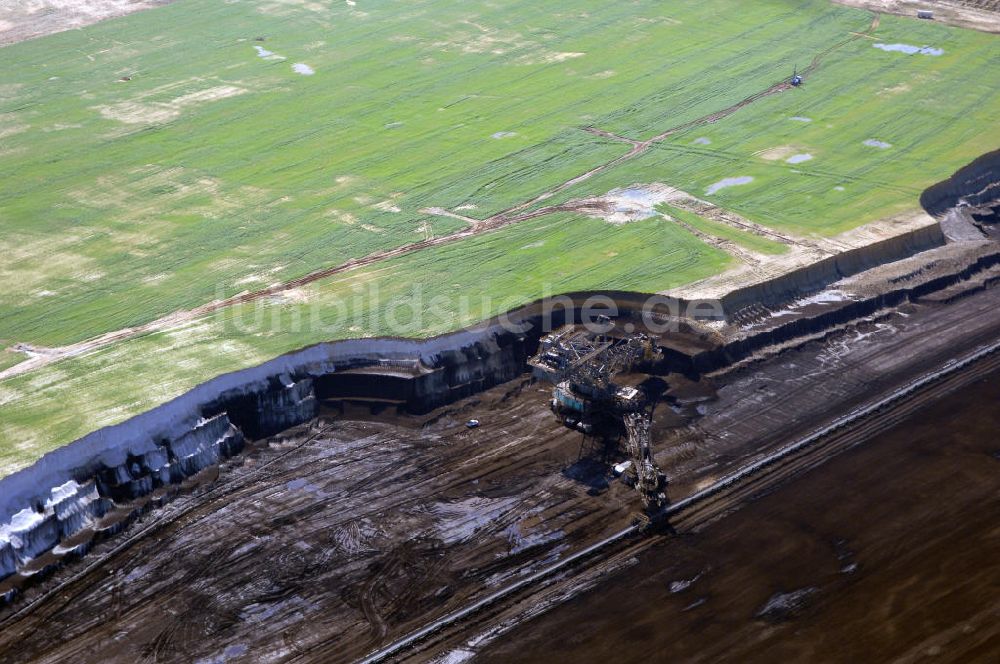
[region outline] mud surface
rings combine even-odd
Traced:
[[[941,400],[909,421],[697,533],[684,534],[647,553],[637,565],[584,596],[508,634],[474,661],[495,662],[782,661],[836,662],[932,660],[950,662],[994,661],[1000,652],[1000,556],[1000,445],[995,434],[1000,427],[1000,373]]]
[[[107,661],[349,661],[626,526],[637,508],[635,493],[610,476],[609,465],[622,459],[591,444],[578,432],[560,427],[547,408],[551,387],[521,379],[420,417],[353,406],[342,412],[327,406],[321,419],[252,446],[194,489],[34,586],[0,614],[0,660],[14,662]],[[920,303],[721,375],[696,380],[669,375],[671,400],[657,407],[652,432],[657,461],[670,477],[669,493],[674,501],[725,474],[975,346],[1000,337],[1000,290],[987,288],[948,304]],[[822,574],[781,577],[767,586],[766,563],[760,565],[761,579],[734,616],[781,616],[830,595],[830,580]],[[803,532],[792,538],[772,518],[740,511],[735,518],[765,542],[782,542],[781,552],[815,531],[831,542],[843,540],[861,574],[882,555],[846,524],[819,531],[807,519],[795,521]],[[687,605],[714,597],[702,589],[706,578],[718,594],[741,565],[705,554],[688,567],[675,567],[651,588],[688,588],[668,595]],[[873,498],[842,480],[833,486],[802,484],[804,495],[866,505],[872,521],[900,540],[888,510],[895,494]],[[988,457],[974,457],[978,468],[989,472]],[[464,427],[473,416],[483,423],[477,430]],[[951,474],[954,481],[975,486],[965,475]],[[926,481],[918,477],[911,486],[922,492]]]
[[[518,381],[424,418],[371,413],[361,407],[290,431],[255,448],[221,471],[220,479],[156,512],[123,537],[151,526],[155,529],[114,555],[122,540],[107,541],[88,558],[107,557],[91,572],[72,566],[24,597],[28,602],[76,572],[84,575],[26,617],[0,632],[0,658],[4,661],[212,661],[229,653],[253,653],[253,661],[280,660],[318,648],[317,661],[348,661],[401,628],[464,600],[473,589],[494,587],[560,553],[572,541],[618,526],[627,516],[628,502],[611,500],[601,464],[579,462],[582,434],[558,426],[547,409],[548,389]],[[463,423],[474,414],[483,425],[471,431]],[[336,654],[321,650],[333,638]]]

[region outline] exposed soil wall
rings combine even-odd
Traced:
[[[944,244],[945,237],[939,225],[934,224],[858,248],[848,250],[765,282],[734,290],[722,298],[723,309],[730,315],[748,306],[757,305],[771,306],[808,293],[817,291],[845,277],[852,276],[877,266],[896,261]]]
[[[937,216],[944,214],[950,209],[962,203],[974,206],[984,205],[1000,198],[1000,150],[995,150],[980,157],[957,171],[949,178],[926,189],[920,197],[920,204],[928,213]]]
[[[48,454],[32,466],[0,480],[0,581],[0,596],[10,595],[16,586],[9,581],[57,566],[65,556],[82,554],[94,538],[111,535],[140,513],[135,501],[168,500],[172,488],[242,450],[245,438],[260,439],[315,418],[320,400],[378,401],[421,414],[523,375],[543,333],[610,306],[608,313],[624,316],[653,312],[678,321],[676,332],[662,336],[665,360],[659,370],[701,373],[727,367],[767,347],[814,334],[949,287],[1000,264],[1000,245],[982,246],[966,260],[943,270],[887,281],[884,288],[863,297],[823,305],[728,337],[712,337],[691,320],[723,318],[745,307],[778,304],[822,288],[841,279],[945,243],[940,227],[934,225],[850,251],[769,282],[741,289],[714,303],[656,297],[651,308],[648,294],[612,291],[571,293],[533,303],[470,329],[424,340],[390,338],[323,343],[275,358],[261,365],[217,377],[160,406],[117,425],[101,429]],[[1000,151],[988,154],[927,191],[920,201],[931,212],[960,200],[994,191]],[[115,510],[127,512],[108,519]]]
[[[321,344],[282,356],[260,366],[218,377],[161,406],[118,425],[99,430],[49,454],[34,465],[0,481],[0,523],[9,522],[0,533],[0,579],[37,572],[58,565],[63,557],[83,553],[92,539],[109,536],[142,511],[129,506],[160,492],[159,502],[170,498],[166,491],[242,450],[245,436],[254,439],[269,436],[316,417],[320,400],[377,401],[420,414],[514,379],[527,371],[527,360],[536,352],[540,335],[567,322],[579,322],[587,307],[602,302],[613,303],[622,317],[640,311],[648,297],[637,293],[571,293],[551,312],[548,302],[538,302],[478,328],[422,341],[396,339],[358,340]],[[948,287],[1000,264],[1000,247],[991,246],[976,257],[951,270],[904,280],[884,291],[862,299],[823,304],[723,341],[707,342],[705,333],[686,324],[662,338],[666,358],[657,370],[704,373],[728,366],[768,347],[813,334]],[[116,508],[133,510],[110,521],[104,517]],[[665,299],[662,311],[671,312],[678,302]]]

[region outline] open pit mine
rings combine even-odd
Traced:
[[[787,486],[806,492],[818,465],[882,436],[941,398],[976,384],[995,385],[1000,365],[1000,226],[1000,154],[994,151],[926,191],[920,200],[932,223],[721,294],[721,309],[706,308],[695,287],[653,300],[625,292],[576,293],[532,304],[474,328],[422,341],[379,339],[320,344],[214,379],[153,410],[81,438],[0,481],[0,647],[5,662],[452,661],[537,659],[554,637],[530,631],[535,617],[572,609],[580,626],[600,610],[600,600],[588,614],[574,598],[601,597],[601,588],[653,592],[637,574],[649,554],[685,556],[696,536],[708,537],[740,514],[741,506],[778,500]],[[778,624],[822,592],[811,586],[804,590],[769,588],[770,601],[739,620]],[[602,633],[631,662],[646,656],[643,633],[621,625]],[[996,459],[983,452],[975,464],[992,469],[980,508],[996,516]],[[712,559],[669,586],[675,594],[714,570]],[[998,622],[982,616],[968,628],[996,645]],[[692,662],[703,647],[691,630],[681,643]],[[684,611],[694,611],[708,596],[691,596]],[[632,608],[626,598],[613,595],[623,617]],[[934,628],[961,630],[961,616]],[[845,569],[852,564],[846,543],[839,548]]]
[[[26,0],[0,3],[0,552],[0,664],[613,663],[1000,662],[1000,41],[1000,0],[636,0],[632,2],[439,0]]]

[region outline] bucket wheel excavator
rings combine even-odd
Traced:
[[[623,464],[625,478],[637,491],[644,511],[638,519],[647,525],[667,507],[666,478],[654,462],[650,440],[653,405],[644,390],[619,379],[644,363],[655,361],[658,351],[650,338],[642,334],[619,337],[568,330],[563,330],[543,339],[539,354],[530,361],[537,377],[543,377],[555,383],[551,404],[552,410],[566,426],[577,428],[586,434],[613,440],[624,435],[624,451],[629,459]]]

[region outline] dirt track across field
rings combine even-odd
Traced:
[[[791,89],[789,82],[781,81],[726,108],[667,130],[645,141],[613,137],[633,144],[627,153],[593,168],[527,201],[481,220],[460,216],[470,227],[442,237],[429,238],[372,254],[313,272],[298,278],[260,290],[241,293],[228,298],[213,301],[189,310],[177,311],[147,323],[110,332],[88,340],[60,347],[42,348],[23,343],[14,344],[12,349],[28,354],[30,358],[0,372],[0,381],[36,370],[61,359],[85,354],[117,342],[171,328],[222,309],[272,296],[339,274],[426,249],[451,243],[565,209],[565,206],[554,206],[527,212],[523,211],[597,174],[641,155],[655,144],[680,131],[718,121],[763,98]],[[816,56],[807,71],[811,72],[818,68],[824,56],[836,49],[876,29],[880,18],[877,14],[865,33],[857,33]],[[456,213],[438,208],[428,208],[427,213],[453,217]],[[591,130],[596,134],[604,136],[606,132]]]

